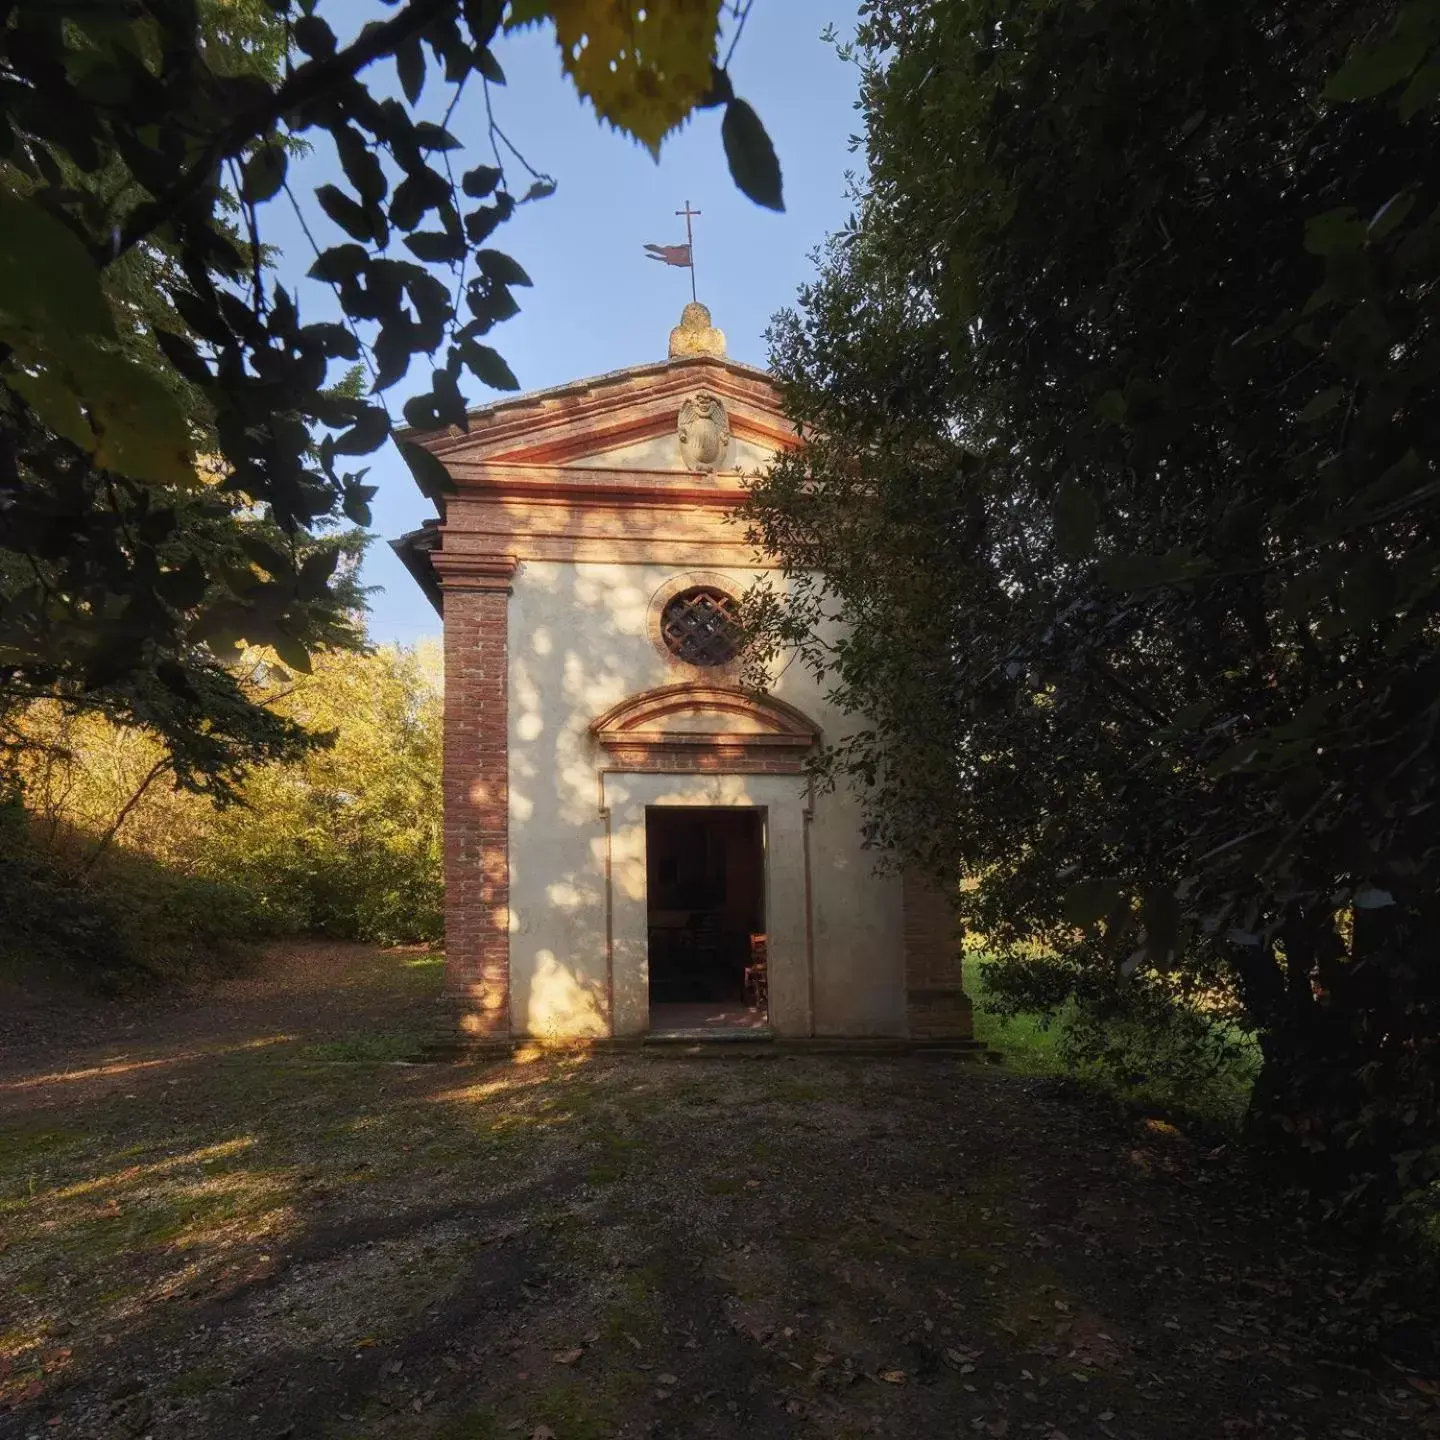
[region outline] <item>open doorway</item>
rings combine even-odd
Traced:
[[[651,1032],[702,1029],[759,1029],[767,1026],[768,998],[763,810],[743,807],[661,807],[646,809],[647,897],[650,1021]]]

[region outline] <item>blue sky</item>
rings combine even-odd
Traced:
[[[687,200],[703,214],[695,222],[696,282],[737,359],[765,364],[765,325],[811,275],[810,251],[848,214],[845,173],[859,165],[847,142],[860,123],[854,108],[858,76],[819,36],[832,23],[842,39],[854,33],[854,0],[756,0],[730,68],[737,93],[755,106],[776,146],[784,174],[785,214],[758,209],[735,190],[724,161],[718,110],[704,112],[666,142],[658,165],[641,147],[600,124],[563,75],[549,26],[505,38],[495,47],[509,84],[492,92],[498,124],[533,165],[559,182],[553,197],[521,208],[488,242],[514,256],[534,280],[534,289],[516,291],[523,311],[487,337],[509,362],[524,391],[664,357],[667,337],[689,295],[689,274],[648,260],[643,244],[684,241],[684,221],[673,214]],[[374,640],[410,643],[439,631],[438,618],[384,543],[433,514],[392,445],[369,460],[376,533],[363,577],[373,587],[371,631]],[[304,319],[332,318],[335,306],[327,289],[303,278],[314,256],[284,201],[269,205],[263,218],[264,239],[277,248],[278,279],[297,292]],[[313,202],[313,186],[341,177],[331,155],[318,149],[291,172],[291,183],[321,246],[345,239]],[[478,87],[464,97],[449,126],[467,147],[454,155],[456,173],[489,157],[483,103]],[[415,362],[413,376],[385,394],[393,416],[411,392],[428,387],[429,366]],[[427,119],[448,100],[448,89],[431,75],[420,105]],[[498,398],[467,373],[461,389],[472,405]],[[383,93],[395,88],[388,66],[366,77]],[[355,24],[382,9],[368,4],[354,7]]]

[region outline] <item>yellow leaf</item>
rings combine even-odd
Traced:
[[[721,0],[646,0],[642,5],[626,0],[521,0],[513,5],[508,25],[513,28],[548,16],[554,21],[563,67],[582,96],[590,100],[600,117],[635,138],[657,156],[662,139],[688,117],[711,86],[711,67],[716,57]]]
[[[198,485],[186,419],[175,398],[153,374],[118,352],[103,353],[96,349],[81,368],[82,395],[91,408],[92,421],[99,435],[95,456],[97,466],[118,471],[138,481],[192,488]]]

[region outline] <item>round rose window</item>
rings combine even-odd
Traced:
[[[713,586],[694,586],[669,599],[662,612],[660,629],[665,646],[677,659],[696,666],[711,667],[727,664],[736,657],[740,644],[740,629],[737,617],[738,603],[733,597]]]

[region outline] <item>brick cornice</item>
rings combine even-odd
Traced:
[[[513,587],[513,579],[519,561],[514,555],[494,554],[446,553],[442,551],[433,555],[432,562],[441,582],[443,591],[477,591],[509,594]]]

